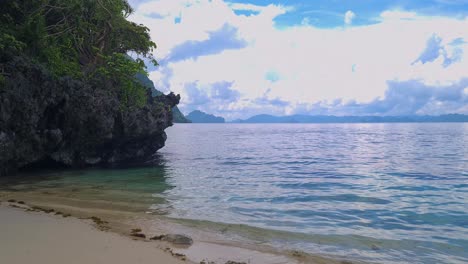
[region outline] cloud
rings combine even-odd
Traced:
[[[212,98],[230,102],[236,101],[240,96],[240,93],[237,91],[232,89],[232,86],[234,82],[220,81],[222,82],[217,82],[212,84],[211,87],[211,92]]]
[[[353,20],[356,16],[354,12],[350,10],[349,10],[345,13],[344,18],[344,23],[348,25],[352,24]]]
[[[180,104],[180,108],[186,113],[190,112],[194,110],[205,110],[209,109],[209,112],[217,112],[216,110],[214,111],[210,106],[216,109],[220,105],[228,105],[233,102],[236,102],[240,97],[240,93],[237,91],[232,89],[234,82],[230,82],[224,81],[206,84],[204,84],[198,81],[187,83],[184,84],[184,101]]]
[[[185,101],[186,99],[186,104],[189,104],[193,106],[197,106],[205,104],[210,102],[209,96],[206,91],[198,87],[198,82],[194,82],[190,83],[185,83],[184,87],[186,96]]]
[[[188,59],[197,59],[197,57],[217,54],[225,50],[234,49],[241,49],[247,46],[246,41],[238,38],[236,28],[226,23],[219,30],[213,31],[208,33],[208,37],[206,40],[198,41],[190,40],[176,46],[172,49],[167,58],[164,59],[161,63],[175,62]]]
[[[438,36],[435,34],[428,39],[425,50],[422,53],[419,57],[415,62],[420,62],[424,64],[428,62],[432,62],[438,58],[442,53],[443,52],[443,48],[441,44],[442,43],[442,39]]]
[[[423,64],[436,61],[440,57],[442,57],[442,66],[447,67],[454,63],[461,61],[463,56],[463,49],[460,47],[465,44],[462,38],[458,38],[449,43],[445,45],[442,43],[443,39],[434,33],[427,41],[425,50],[421,54],[416,60],[413,64],[420,62]]]
[[[155,86],[156,89],[164,93],[167,93],[171,91],[171,82],[174,74],[172,68],[165,66],[158,66],[160,67],[156,70],[150,71],[149,76],[149,77],[153,82]]]
[[[290,105],[290,103],[286,101],[279,99],[281,98],[276,98],[270,99],[266,97],[255,98],[257,99],[253,100],[253,102],[257,105],[264,106],[268,106],[279,107],[283,108]]]
[[[401,82],[393,81],[388,82],[388,89],[385,94],[384,98],[378,98],[368,103],[359,103],[353,100],[346,102],[340,100],[336,100],[330,103],[325,101],[312,104],[303,104],[297,105],[290,113],[299,114],[338,115],[373,115],[386,116],[409,115],[434,115],[450,113],[467,113],[468,97],[468,78],[460,81],[452,85],[444,86],[435,86],[427,85],[417,80],[410,80]]]
[[[385,11],[380,14],[380,21],[398,21],[405,20],[409,21],[410,20],[414,20],[418,19],[418,16],[416,12],[403,11],[399,10],[387,10],[389,11]]]
[[[229,3],[228,6],[234,10],[238,10],[251,11],[260,12],[266,9],[264,6],[255,5],[253,4],[235,3]]]
[[[378,15],[371,24],[356,26],[352,18],[350,24],[332,28],[318,28],[306,22],[280,27],[274,22],[280,15],[290,15],[291,8],[278,5],[265,6],[228,3],[220,0],[150,0],[139,5],[136,14],[130,18],[151,28],[152,37],[158,45],[156,54],[163,66],[151,71],[150,76],[157,88],[182,94],[181,109],[189,110],[195,108],[232,119],[263,113],[283,115],[297,113],[331,113],[340,114],[439,113],[454,111],[467,113],[468,109],[459,105],[467,96],[459,92],[462,88],[457,86],[468,77],[468,61],[465,55],[468,51],[468,20],[452,17],[422,15],[418,13],[399,10],[387,10]],[[459,91],[445,94],[452,100],[442,100],[444,91]],[[178,24],[174,23],[175,17],[183,17]],[[248,16],[235,11],[250,11]],[[152,18],[152,14],[159,14],[163,18]]]

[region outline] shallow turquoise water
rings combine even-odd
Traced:
[[[211,225],[207,221],[238,224],[237,235],[259,243],[266,243],[281,248],[301,249],[307,252],[334,254],[363,260],[389,263],[468,263],[468,124],[224,124],[203,125],[183,124],[167,129],[168,139],[165,147],[156,155],[153,167],[121,170],[93,170],[47,173],[39,180],[23,179],[21,188],[64,188],[86,190],[91,199],[115,200],[129,203],[136,210],[145,210],[190,222]]]

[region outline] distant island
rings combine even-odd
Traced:
[[[412,116],[337,116],[315,115],[302,115],[276,116],[264,114],[260,115],[257,115],[244,120],[239,119],[231,122],[234,123],[418,123],[441,122],[468,122],[468,115],[456,114],[451,114],[435,116],[416,116],[418,115]]]
[[[205,113],[201,111],[197,110],[194,110],[185,117],[193,123],[225,123],[225,119],[222,117],[220,117]]]

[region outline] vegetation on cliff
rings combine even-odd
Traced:
[[[141,107],[146,101],[146,89],[133,78],[136,73],[146,74],[143,57],[157,64],[152,54],[157,45],[150,40],[149,29],[144,26],[128,21],[127,17],[134,11],[126,0],[11,0],[0,3],[0,63],[7,61],[13,56],[22,54],[43,65],[56,76],[68,76],[96,83],[94,85],[109,88],[117,86],[120,100],[124,106],[136,105]],[[126,54],[130,52],[140,57],[135,60],[129,60]],[[0,64],[2,75],[2,82],[5,81],[4,65]]]

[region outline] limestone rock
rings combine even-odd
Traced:
[[[97,165],[105,165],[148,160],[156,151],[164,146],[166,138],[165,129],[172,125],[172,108],[178,104],[180,96],[172,94],[149,97],[147,104],[140,108],[135,107],[122,110],[116,90],[102,88],[68,77],[56,78],[43,67],[23,57],[16,57],[3,65],[3,69],[6,74],[6,80],[0,89],[0,176],[14,172],[20,168],[31,166],[47,167],[83,167]]]

